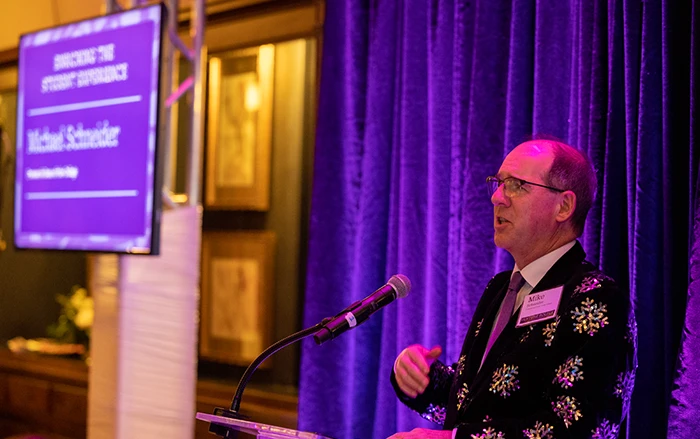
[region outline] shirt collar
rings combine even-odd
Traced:
[[[534,289],[544,276],[558,260],[572,248],[576,244],[576,239],[556,249],[532,262],[525,267],[521,269],[517,266],[517,262],[514,266],[513,273],[520,272],[525,281]]]

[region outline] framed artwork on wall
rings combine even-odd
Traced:
[[[272,123],[273,89],[275,46],[268,44],[257,47],[215,54],[209,57],[206,191],[205,206],[212,209],[265,211],[269,209],[270,189],[270,158]]]
[[[247,366],[265,349],[271,344],[274,317],[273,300],[273,285],[274,259],[276,239],[274,233],[269,231],[243,232],[205,232],[202,238],[202,275],[200,341],[200,354],[202,358],[235,365]],[[269,366],[267,360],[262,367]]]

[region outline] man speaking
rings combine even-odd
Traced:
[[[574,148],[554,140],[533,140],[521,144],[508,154],[496,175],[487,179],[494,208],[494,240],[496,245],[508,251],[516,261],[513,270],[496,274],[488,284],[477,306],[459,358],[451,367],[437,361],[442,348],[412,345],[401,352],[395,362],[391,379],[399,399],[422,416],[443,426],[443,430],[416,429],[410,432],[394,434],[392,438],[540,439],[571,438],[616,439],[628,410],[635,375],[637,333],[629,293],[587,261],[578,237],[582,234],[586,217],[594,199],[596,188],[595,172],[587,158]]]

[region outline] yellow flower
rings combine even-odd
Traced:
[[[93,299],[90,297],[86,297],[81,303],[78,309],[77,315],[75,317],[74,322],[77,327],[83,330],[90,328],[92,326],[94,319],[94,312]]]
[[[78,288],[72,295],[70,301],[71,306],[72,306],[76,309],[80,309],[83,301],[86,300],[87,296],[87,290],[84,288]]]

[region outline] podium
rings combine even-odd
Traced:
[[[236,419],[199,412],[196,415],[196,419],[216,425],[232,431],[236,431],[252,435],[260,439],[286,439],[291,438],[314,439],[333,439],[314,433],[306,432],[265,424],[249,421]]]

